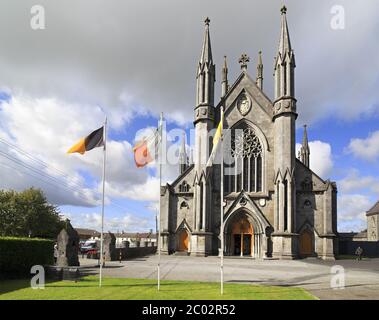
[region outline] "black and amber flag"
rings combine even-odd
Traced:
[[[87,137],[81,139],[66,152],[69,153],[78,153],[83,154],[86,152],[98,147],[104,146],[104,127],[102,127],[90,133]]]

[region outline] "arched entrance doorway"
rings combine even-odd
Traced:
[[[262,257],[263,247],[263,242],[265,237],[262,226],[258,220],[253,217],[254,213],[244,209],[240,209],[227,217],[225,221],[224,233],[225,245],[224,251],[226,255],[237,256],[249,256],[258,258]]]
[[[253,252],[254,244],[253,237],[254,233],[252,224],[248,220],[246,216],[242,216],[238,219],[235,219],[232,225],[232,254],[239,256],[253,256]]]
[[[189,246],[189,235],[187,231],[188,230],[183,229],[179,231],[178,238],[178,251],[183,252],[188,252]]]
[[[300,256],[304,257],[311,256],[313,252],[312,251],[313,236],[311,231],[309,229],[305,229],[300,235],[299,240],[299,250]]]
[[[250,256],[256,258],[262,258],[266,255],[271,255],[268,251],[269,232],[266,235],[266,230],[269,230],[270,225],[263,215],[258,209],[252,208],[252,210],[245,208],[246,203],[243,207],[228,213],[224,221],[224,251],[225,255]]]

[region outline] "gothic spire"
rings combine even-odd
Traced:
[[[302,144],[303,148],[308,148],[308,139],[307,132],[306,127],[307,129],[307,125],[304,125],[303,141]]]
[[[288,28],[287,20],[286,17],[287,9],[284,5],[281,10],[281,28],[279,46],[279,53],[283,58],[286,53],[288,53],[292,51]]]
[[[197,81],[196,106],[204,105],[213,106],[214,102],[214,93],[215,71],[215,66],[213,62],[209,29],[210,19],[206,17],[205,22],[205,32],[203,44],[196,77]]]
[[[256,82],[258,86],[262,91],[263,89],[263,66],[262,57],[262,53],[263,52],[259,51],[258,63],[257,68],[257,78]]]
[[[181,174],[187,169],[188,163],[188,159],[186,151],[186,144],[185,133],[183,132],[182,138],[182,142],[179,155],[179,159],[180,173]]]
[[[200,59],[199,64],[202,65],[205,63],[208,64],[213,64],[213,60],[211,46],[210,36],[209,29],[210,19],[207,17],[204,22],[205,24],[205,32],[202,50]]]
[[[222,90],[221,97],[224,97],[226,94],[228,90],[228,80],[227,76],[228,76],[227,58],[228,57],[224,56],[224,62],[222,70]]]
[[[303,137],[302,146],[300,151],[301,161],[305,166],[309,167],[310,150],[308,141],[307,130],[307,125],[304,125],[304,130]]]
[[[294,70],[296,66],[295,61],[295,55],[292,49],[290,39],[286,15],[287,9],[284,5],[281,10],[281,26],[279,44],[278,52],[275,61],[274,73],[275,79],[275,100],[282,98],[287,97],[295,98],[295,75]]]

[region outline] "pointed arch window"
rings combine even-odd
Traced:
[[[231,164],[225,172],[225,193],[235,192],[239,192],[243,190],[249,192],[262,192],[263,166],[263,148],[261,143],[253,128],[246,125],[243,127],[232,130],[231,137],[231,154],[232,159]]]
[[[185,180],[182,182],[183,183],[179,185],[179,192],[188,192],[190,191],[190,187],[186,181]]]

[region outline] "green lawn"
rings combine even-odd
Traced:
[[[33,289],[29,287],[29,282],[25,280],[8,280],[0,282],[0,300],[13,300],[28,299],[35,300],[39,299],[46,300],[77,300],[94,299],[99,300],[103,299],[128,300],[184,300],[188,299],[201,300],[227,299],[234,300],[242,299],[261,300],[311,300],[316,298],[302,288],[292,287],[281,287],[265,286],[245,284],[236,284],[226,283],[224,286],[224,295],[220,296],[220,285],[216,283],[167,280],[161,281],[161,290],[157,292],[156,280],[145,279],[107,278],[103,279],[103,287],[99,289],[97,276],[88,276],[83,278],[77,283],[68,281],[52,282],[46,284],[46,289]]]

